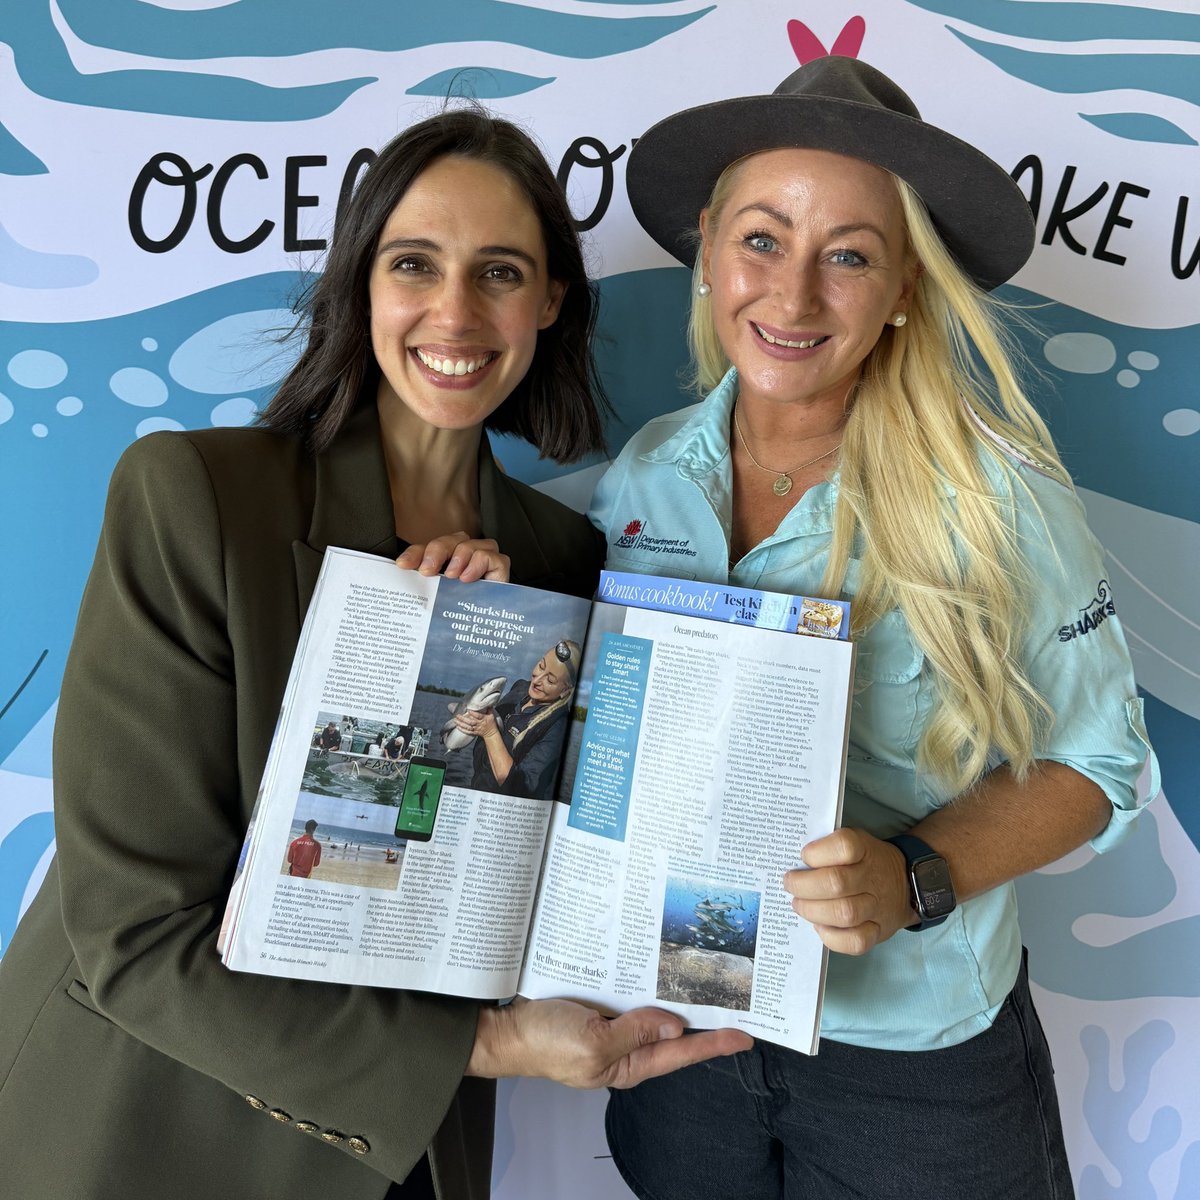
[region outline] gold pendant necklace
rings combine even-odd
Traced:
[[[735,404],[733,411],[733,423],[739,439],[747,455],[754,466],[763,471],[777,476],[772,486],[772,490],[776,496],[782,497],[787,495],[793,487],[792,475],[832,455],[841,446],[841,440],[827,451],[787,471],[776,471],[759,463],[750,450],[738,421]]]

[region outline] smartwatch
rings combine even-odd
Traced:
[[[909,834],[902,834],[884,840],[897,847],[905,857],[910,893],[910,903],[920,920],[905,927],[910,931],[919,931],[941,924],[957,905],[948,865],[943,857],[922,840]]]

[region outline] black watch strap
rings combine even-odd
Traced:
[[[956,907],[956,900],[948,866],[944,858],[920,838],[910,834],[901,834],[885,840],[899,849],[905,858],[907,870],[911,905],[920,919],[905,928],[915,932],[941,924]]]

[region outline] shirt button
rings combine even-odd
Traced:
[[[348,1141],[348,1146],[357,1154],[364,1155],[368,1153],[370,1149],[369,1143],[364,1139],[358,1136],[351,1136]]]
[[[322,1139],[332,1144],[336,1144],[344,1139],[345,1135],[339,1131],[333,1129],[329,1129],[321,1134]]]
[[[274,1119],[282,1123],[290,1123],[292,1119],[291,1115],[282,1110],[276,1109],[272,1109],[269,1115]]]
[[[248,1094],[244,1096],[245,1101],[253,1108],[257,1110],[265,1110],[268,1106],[264,1101],[255,1096]]]
[[[319,1127],[316,1123],[304,1120],[296,1122],[295,1127],[299,1130],[306,1133],[313,1133],[318,1131]]]

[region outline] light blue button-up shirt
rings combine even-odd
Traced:
[[[1138,807],[1136,784],[1149,750],[1125,640],[1097,544],[1075,492],[1012,455],[1004,467],[987,454],[982,460],[998,494],[1012,499],[1023,553],[1038,587],[1030,597],[1023,667],[1056,716],[1040,758],[1063,762],[1098,783],[1113,805],[1109,825],[1091,844],[1104,851],[1127,833]],[[733,584],[793,594],[817,594],[828,561],[838,477],[807,490],[770,536],[730,566],[732,475],[728,433],[738,383],[732,370],[704,402],[652,421],[631,439],[596,489],[589,516],[607,536],[609,569]],[[1014,887],[1009,883],[965,902],[941,925],[916,933],[901,932],[860,957],[831,954],[821,1030],[823,1037],[885,1049],[928,1049],[956,1044],[987,1028],[1016,979],[1021,954]],[[893,609],[859,641],[843,822],[885,838],[900,833],[952,798],[940,783],[916,770],[916,748],[934,703],[934,679],[902,613]],[[850,561],[843,598],[854,599],[859,563]]]

